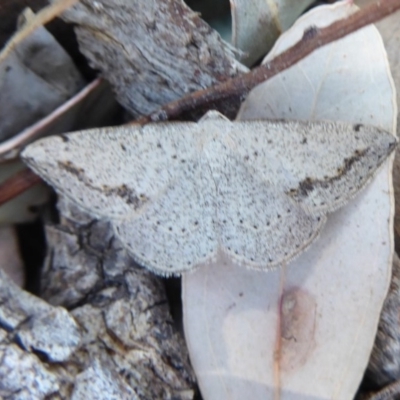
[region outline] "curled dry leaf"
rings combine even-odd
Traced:
[[[232,25],[232,44],[243,52],[243,56],[239,58],[244,64],[250,66],[266,54],[271,48],[281,33],[289,28],[293,23],[310,4],[313,3],[313,0],[298,0],[294,2],[291,0],[280,0],[276,1],[268,0],[231,0]]]
[[[320,237],[309,250],[284,268],[266,273],[243,271],[227,263],[199,269],[183,278],[183,297],[185,333],[193,365],[205,399],[270,399],[279,394],[283,400],[303,396],[310,398],[353,398],[368,361],[389,281],[392,255],[392,231],[391,166],[389,161],[378,174],[371,185],[342,209],[331,215]],[[369,27],[320,49],[288,70],[254,89],[242,107],[240,119],[270,118],[339,120],[374,125],[394,133],[396,113],[395,94],[384,49],[375,27]],[[273,56],[297,41],[309,25],[327,25],[333,20],[341,18],[356,10],[350,2],[342,2],[330,7],[319,7],[304,16],[280,38],[269,57]]]

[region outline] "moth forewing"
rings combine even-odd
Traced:
[[[148,268],[161,274],[174,274],[183,272],[214,259],[222,252],[232,258],[235,263],[257,269],[267,269],[290,260],[309,246],[325,223],[326,214],[343,205],[371,180],[376,171],[396,146],[396,138],[389,133],[373,127],[335,122],[255,121],[232,122],[215,112],[207,114],[199,123],[169,123],[94,129],[43,139],[28,146],[21,155],[26,163],[60,193],[94,216],[110,220],[118,237],[135,259]]]

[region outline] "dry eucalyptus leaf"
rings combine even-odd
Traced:
[[[21,155],[24,161],[59,192],[93,216],[111,221],[115,234],[138,263],[159,274],[176,274],[213,261],[223,253],[239,265],[255,269],[267,269],[287,262],[303,251],[315,239],[325,223],[327,214],[342,206],[370,181],[376,170],[395,148],[396,140],[393,134],[358,124],[281,122],[231,122],[218,113],[210,112],[198,123],[168,123],[89,130],[43,139],[28,146]]]
[[[367,364],[377,327],[380,312],[389,284],[392,255],[392,231],[391,166],[389,161],[367,189],[358,195],[346,206],[328,217],[326,226],[313,246],[285,268],[267,273],[240,270],[227,260],[219,265],[207,266],[183,277],[183,300],[185,333],[193,366],[205,399],[268,399],[280,395],[281,399],[316,398],[353,398]],[[369,27],[317,51],[291,68],[254,89],[243,105],[240,115],[241,119],[275,118],[311,120],[337,120],[374,125],[394,133],[396,113],[395,94],[385,52],[375,27]],[[280,38],[268,57],[272,57],[298,41],[310,25],[325,26],[354,12],[355,7],[348,1],[328,7],[320,7],[308,13]]]
[[[212,29],[195,13],[188,8],[182,0],[81,0],[78,4],[63,14],[65,20],[76,25],[76,31],[81,51],[86,57],[94,68],[99,69],[104,77],[110,82],[121,104],[135,116],[151,113],[164,104],[177,99],[190,92],[208,87],[234,76],[247,69],[236,61],[231,48],[220,37],[217,32]]]
[[[68,99],[84,86],[84,80],[68,55],[45,28],[40,27],[16,46],[14,50],[0,63],[0,140],[4,140],[14,135],[27,126],[46,115]],[[28,8],[23,15],[26,19],[33,18],[32,13]]]
[[[243,52],[243,56],[239,58],[244,64],[250,66],[266,54],[271,48],[276,40],[283,31],[287,30],[308,6],[313,3],[313,0],[279,0],[275,1],[267,0],[231,0],[232,26],[232,44]]]

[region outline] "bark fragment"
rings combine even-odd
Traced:
[[[81,51],[95,68],[101,71],[104,77],[111,83],[121,104],[135,116],[146,115],[157,109],[162,105],[179,98],[188,93],[211,86],[248,70],[234,59],[232,48],[220,38],[219,34],[211,28],[181,0],[151,0],[147,1],[133,0],[83,0],[63,14],[64,19],[77,25],[76,30]]]

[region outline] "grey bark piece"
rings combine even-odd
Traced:
[[[68,364],[68,370],[74,385],[72,398],[83,398],[86,393],[92,393],[91,398],[124,398],[132,392],[140,399],[192,399],[194,394],[194,379],[184,342],[174,328],[170,315],[162,281],[133,262],[113,235],[108,223],[93,220],[68,203],[60,201],[59,205],[63,218],[61,225],[47,229],[49,254],[44,272],[44,287],[43,296],[51,303],[69,305],[70,312],[81,327],[82,340],[79,350],[72,355]],[[94,375],[103,382],[95,386]],[[86,272],[91,277],[82,284]],[[68,392],[67,384],[62,390]],[[77,285],[78,290],[70,290]],[[94,393],[92,387],[98,387]]]
[[[66,11],[63,16],[66,21],[77,24],[76,31],[81,51],[87,58],[93,67],[100,70],[104,76],[112,85],[121,104],[135,116],[150,113],[166,103],[177,99],[190,92],[207,87],[248,70],[235,60],[231,47],[221,39],[218,33],[211,28],[195,13],[186,6],[182,0],[150,0],[146,1],[136,0],[83,0],[72,8]]]
[[[194,395],[194,377],[183,340],[175,330],[170,315],[162,281],[154,275],[135,265],[112,235],[112,231],[107,223],[93,220],[65,204],[60,203],[65,216],[60,226],[48,228],[48,244],[50,249],[44,273],[45,290],[44,297],[58,305],[69,304],[70,313],[60,307],[54,307],[17,287],[0,270],[0,398],[23,399],[44,399],[48,396],[60,399],[96,398],[101,399],[172,399],[191,400]],[[90,278],[85,279],[86,272]]]
[[[0,63],[0,141],[12,136],[30,124],[43,117],[70,98],[74,94],[84,85],[84,80],[74,65],[72,59],[45,28],[40,27],[21,43],[7,58],[4,62]],[[28,19],[32,11],[26,11],[24,15]]]
[[[42,361],[37,355],[55,361],[65,359],[75,351],[80,341],[80,333],[74,320],[64,309],[52,307],[44,301],[20,289],[6,276],[4,272],[0,271],[0,398],[23,399],[43,399],[47,396],[56,392],[61,388],[61,382],[68,381],[64,370],[58,366],[51,366],[48,362]],[[22,341],[31,344],[24,349]],[[46,326],[40,325],[46,322]]]
[[[19,331],[16,336],[23,347],[27,350],[44,354],[49,362],[58,362],[67,361],[71,354],[80,345],[80,333],[77,325],[66,310],[60,307],[57,307],[35,317],[29,320],[20,326]]]
[[[101,365],[98,360],[94,360],[91,366],[77,376],[74,389],[70,400],[86,400],[94,397],[98,400],[134,400],[139,399],[133,391],[133,390],[120,379],[118,375],[105,365]]]
[[[57,376],[48,370],[45,365],[40,362],[38,358],[31,354],[25,352],[13,344],[6,344],[0,343],[0,398],[10,398],[14,400],[31,399],[42,399],[49,395],[58,391],[59,387]]]
[[[46,313],[54,309],[54,308],[42,300],[22,290],[17,286],[6,276],[4,272],[0,270],[0,327],[2,327],[8,331],[15,329],[23,322],[29,318],[33,319]]]
[[[59,227],[47,226],[46,229],[47,237],[52,239],[54,246],[51,247],[43,271],[42,286],[42,296],[50,301],[54,305],[62,305],[69,307],[77,302],[82,300],[95,286],[100,278],[100,274],[98,270],[98,258],[94,255],[79,251],[80,246],[77,236]],[[53,262],[54,259],[59,261],[55,264]],[[69,281],[74,283],[68,286]],[[58,243],[63,245],[58,246]]]

